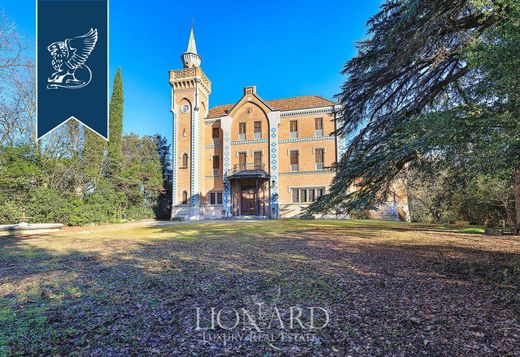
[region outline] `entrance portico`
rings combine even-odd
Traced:
[[[265,170],[263,164],[238,164],[233,167],[232,173],[228,178],[230,183],[231,203],[231,216],[261,216],[265,217],[269,216],[270,207],[269,182],[270,176]]]

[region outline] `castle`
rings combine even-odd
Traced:
[[[211,83],[201,68],[201,58],[198,54],[193,29],[190,34],[187,50],[181,57],[183,69],[169,71],[169,82],[171,86],[171,111],[173,115],[173,161],[172,218],[197,219],[216,219],[243,216],[253,216],[269,218],[299,217],[308,205],[326,193],[334,176],[333,165],[337,162],[342,149],[341,140],[334,134],[336,114],[340,108],[338,104],[318,96],[305,96],[273,100],[265,100],[258,94],[255,86],[245,87],[241,99],[232,104],[209,107]]]

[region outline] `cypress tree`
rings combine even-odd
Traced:
[[[110,117],[109,130],[108,157],[108,173],[109,177],[117,176],[121,168],[122,162],[122,139],[123,117],[123,108],[124,102],[123,85],[121,69],[119,67],[114,79],[112,96],[110,104],[110,110],[109,119]]]

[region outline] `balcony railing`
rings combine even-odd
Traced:
[[[238,172],[247,171],[265,171],[265,165],[262,163],[241,163],[239,164],[235,164],[233,168],[233,174]]]

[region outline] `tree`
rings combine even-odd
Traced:
[[[158,198],[156,213],[157,217],[163,219],[169,219],[171,211],[172,187],[172,170],[170,156],[170,151],[171,145],[169,145],[167,139],[160,135],[156,135],[154,138],[156,142],[158,154],[162,169],[163,190],[161,192]]]
[[[158,197],[164,190],[163,183],[171,179],[171,170],[168,166],[169,147],[165,139],[158,140],[157,137],[130,135],[123,136],[123,87],[121,69],[116,73],[110,107],[110,141],[108,145],[101,137],[72,120],[57,128],[40,141],[37,147],[34,143],[34,69],[24,52],[25,46],[15,27],[0,16],[0,224],[17,223],[21,221],[34,222],[59,222],[72,225],[109,222],[132,219],[152,218],[157,211]]]
[[[85,176],[86,184],[87,185],[86,189],[89,190],[95,189],[102,177],[104,168],[104,162],[106,146],[107,146],[106,141],[96,133],[89,129],[85,129],[85,134],[84,132],[85,139],[82,156],[82,163],[83,165],[82,170]]]
[[[154,136],[155,143],[156,141],[157,151],[162,169],[162,175],[165,188],[171,185],[172,173],[170,155],[170,150],[171,146],[168,142],[167,138],[158,134]]]
[[[18,32],[14,23],[10,21],[4,13],[0,11],[0,145],[11,146],[28,144],[34,140],[35,97],[34,64],[27,54],[27,42]]]
[[[148,136],[140,137],[135,134],[130,134],[123,137],[123,164],[119,174],[118,185],[118,189],[125,193],[127,200],[127,206],[123,210],[133,207],[144,208],[154,210],[157,204],[157,197],[163,188],[161,168],[156,142],[152,137]]]
[[[108,176],[117,176],[121,168],[123,155],[122,152],[122,145],[123,112],[124,100],[122,76],[121,69],[118,68],[113,85],[113,91],[109,111],[109,131],[108,154]]]
[[[343,71],[348,78],[339,95],[343,107],[338,125],[338,134],[350,137],[348,150],[336,167],[337,172],[329,193],[310,207],[310,212],[328,211],[340,207],[348,210],[373,208],[390,194],[393,180],[406,168],[422,160],[434,158],[450,164],[453,174],[479,167],[515,171],[520,167],[518,145],[519,122],[516,78],[508,78],[502,68],[510,72],[517,66],[518,56],[511,58],[511,50],[518,51],[519,28],[518,24],[519,4],[513,0],[490,1],[460,0],[388,0],[382,6],[380,12],[368,21],[370,38],[358,44],[359,54],[347,63]],[[483,59],[497,56],[508,63],[501,66]],[[488,91],[490,84],[503,84],[499,92]],[[361,189],[352,190],[353,183],[362,182]],[[490,166],[490,157],[496,158]],[[498,93],[507,95],[498,97]]]

